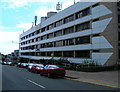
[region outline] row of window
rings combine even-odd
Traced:
[[[65,18],[60,20],[45,27],[40,30],[34,31],[36,32],[31,33],[28,35],[21,38],[21,40],[27,39],[28,38],[32,36],[34,36],[40,33],[51,29],[56,27],[67,23],[79,18],[86,16],[90,14],[90,8],[86,8],[88,9],[85,9],[79,12],[75,13],[75,18],[73,13],[72,15],[71,15]]]
[[[34,49],[46,48],[53,47],[68,46],[73,45],[85,44],[89,44],[90,42],[90,36],[83,36],[85,37],[80,37],[69,39],[62,40],[54,42],[44,43],[45,44],[34,45],[26,47],[21,48],[21,50],[25,50]]]
[[[83,51],[62,51],[48,52],[32,52],[28,53],[30,52],[22,53],[21,54],[21,55],[26,56],[44,56],[57,57],[68,57],[81,58],[90,58],[90,50],[87,50]]]
[[[29,44],[30,43],[37,42],[41,40],[51,39],[49,38],[51,38],[60,36],[72,33],[75,31],[76,32],[85,30],[90,29],[90,21],[88,22],[86,22],[75,26],[76,29],[74,31],[74,26],[61,30],[60,30],[56,32],[45,35],[43,35],[43,36],[32,39],[25,42],[22,42],[21,45]]]
[[[120,23],[120,15],[118,15],[118,23]]]

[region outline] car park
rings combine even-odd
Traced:
[[[42,75],[46,75],[48,77],[54,77],[52,76],[60,77],[64,77],[66,72],[65,73],[65,69],[58,67],[60,66],[54,65],[46,65],[42,70],[40,74]]]
[[[33,66],[32,64],[31,71],[35,73],[40,73],[44,66],[43,64],[34,64]]]

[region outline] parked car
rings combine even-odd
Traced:
[[[59,77],[64,77],[66,72],[65,73],[65,69],[58,67],[60,66],[54,65],[46,65],[42,70],[40,74],[43,75],[47,75],[45,76],[50,77],[54,76],[58,77],[61,76]]]
[[[11,62],[7,62],[7,65],[11,65],[13,63]]]
[[[27,63],[21,63],[21,67],[24,68],[28,67],[27,66]]]
[[[6,65],[7,65],[7,62],[4,62],[1,64]]]
[[[21,63],[19,63],[18,62],[17,67],[21,67]]]
[[[34,64],[33,66],[32,64],[31,71],[35,73],[40,73],[44,66],[43,64]]]
[[[29,63],[28,66],[28,71],[31,71],[32,66],[36,64],[33,63]]]

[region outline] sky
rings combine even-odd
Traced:
[[[31,28],[32,24],[33,21],[34,23],[34,16],[37,16],[37,23],[40,23],[40,18],[47,15],[47,12],[54,11],[56,11],[56,5],[59,1],[62,5],[62,10],[63,10],[68,7],[74,4],[74,0],[0,0],[0,53],[5,54],[5,55],[10,54],[15,50],[19,49],[19,36],[22,32],[23,34],[23,30],[26,31]],[[75,0],[75,2],[78,2],[80,0]]]

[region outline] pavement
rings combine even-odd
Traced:
[[[78,71],[66,70],[66,75],[67,79],[74,80],[78,81],[85,82],[93,84],[101,85],[115,88],[120,88],[120,81],[118,81],[118,75],[120,71],[120,70],[118,71],[111,71],[97,72],[84,72]]]

